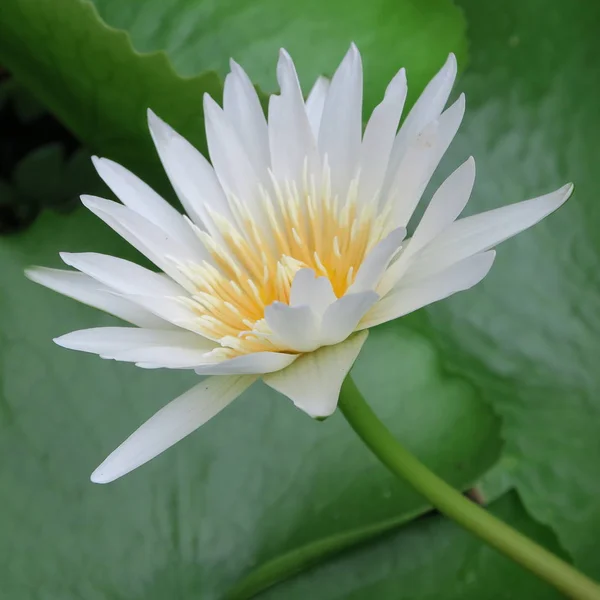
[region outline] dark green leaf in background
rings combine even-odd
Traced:
[[[126,33],[110,28],[99,19],[92,4],[84,0],[9,0],[3,3],[0,24],[0,60],[22,83],[27,85],[44,104],[92,150],[115,158],[154,181],[163,179],[157,177],[158,167],[146,126],[146,109],[151,106],[175,127],[185,131],[192,141],[202,148],[204,144],[203,120],[201,96],[206,91],[219,98],[221,87],[217,74],[207,73],[188,78],[177,75],[163,52],[142,56],[133,49]]]
[[[165,50],[179,74],[190,76],[206,71],[216,71],[223,79],[229,70],[229,57],[233,58],[244,66],[255,83],[268,93],[277,91],[275,68],[279,48],[284,47],[294,59],[306,94],[319,74],[331,76],[352,40],[357,44],[363,57],[365,110],[369,113],[381,99],[383,84],[391,79],[402,65],[407,69],[410,96],[413,100],[445,60],[450,49],[457,54],[462,68],[465,61],[466,47],[462,14],[447,0],[369,0],[306,0],[299,2],[282,2],[278,0],[221,0],[147,0],[143,3],[114,0],[93,0],[100,14],[109,25],[128,31],[137,50],[144,52]]]

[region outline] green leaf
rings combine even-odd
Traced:
[[[567,3],[512,0],[498,4],[462,0],[471,31],[471,66],[458,86],[467,96],[467,117],[445,169],[472,153],[477,158],[478,178],[469,208],[472,213],[544,193],[573,180],[577,190],[566,206],[532,230],[501,246],[491,274],[474,290],[428,309],[429,322],[419,330],[438,340],[446,367],[478,385],[484,396],[503,417],[505,446],[504,474],[496,472],[494,486],[506,487],[506,477],[516,486],[528,511],[537,519],[552,527],[579,567],[599,579],[600,491],[600,376],[597,363],[600,355],[600,204],[598,200],[598,140],[600,133],[600,75],[595,58],[600,52],[600,41],[596,25],[600,18],[600,4],[581,1]],[[418,327],[422,319],[417,315],[409,322]]]
[[[190,76],[212,69],[224,77],[229,70],[229,58],[233,57],[245,67],[253,81],[268,92],[277,92],[275,69],[279,47],[285,47],[295,60],[304,91],[308,92],[318,75],[332,75],[352,40],[356,43],[361,51],[365,68],[365,108],[369,113],[380,100],[386,84],[402,65],[407,68],[411,98],[415,98],[446,58],[450,49],[456,52],[462,67],[466,53],[464,18],[448,0],[429,0],[424,7],[422,0],[329,0],[305,0],[301,2],[281,2],[277,0],[226,0],[217,3],[206,0],[146,0],[142,6],[117,0],[93,0],[101,15],[108,24],[130,32],[134,46],[142,52],[165,50],[179,74]]]
[[[146,109],[150,106],[174,127],[184,131],[191,141],[200,147],[204,147],[203,119],[201,98],[204,91],[219,98],[221,91],[219,79],[215,73],[206,73],[193,77],[182,77],[176,74],[164,53],[156,53],[142,56],[133,49],[126,33],[112,29],[100,20],[92,4],[83,0],[56,0],[48,3],[29,0],[7,0],[3,5],[0,23],[0,61],[79,137],[91,150],[108,155],[155,180],[158,164],[147,132]]]
[[[422,518],[375,542],[345,553],[328,563],[286,582],[259,596],[261,600],[277,599],[354,600],[369,598],[403,600],[425,599],[429,600],[534,599],[552,600],[563,598],[560,594],[519,566],[501,555],[455,524],[441,516],[432,516]],[[495,515],[514,524],[524,533],[558,554],[562,553],[552,532],[531,519],[513,492],[496,502],[490,508]]]
[[[7,598],[36,599],[43,588],[46,597],[64,600],[87,598],[218,598],[255,565],[301,545],[423,511],[423,501],[392,476],[365,449],[338,413],[323,423],[311,420],[283,397],[259,384],[206,426],[152,462],[113,484],[98,487],[88,481],[94,467],[145,419],[197,379],[187,372],[149,371],[56,347],[51,338],[74,329],[113,324],[115,320],[25,280],[21,270],[31,263],[58,264],[58,250],[107,252],[131,258],[133,253],[107,227],[83,210],[62,216],[45,214],[24,234],[0,239],[0,267],[4,289],[0,301],[0,442],[2,497],[0,516],[0,579]],[[355,378],[381,416],[416,454],[457,487],[467,487],[491,466],[498,456],[497,420],[463,380],[445,374],[430,343],[419,334],[399,326],[373,332],[354,370]]]
[[[64,165],[64,151],[59,143],[52,143],[40,147],[25,156],[16,166],[13,173],[13,181],[18,193],[28,198],[30,202],[41,203],[47,200],[48,204],[56,204],[61,199],[62,172]]]

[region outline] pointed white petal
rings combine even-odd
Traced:
[[[195,334],[183,331],[176,331],[115,327],[101,327],[71,332],[54,340],[58,345],[70,349],[98,354],[103,358],[129,362],[152,363],[157,366],[172,368],[190,368],[202,363],[205,355],[216,347],[215,343]]]
[[[321,157],[327,155],[331,173],[332,192],[344,200],[350,182],[357,174],[360,152],[362,128],[362,93],[363,89],[361,56],[355,45],[351,44],[350,48],[334,75],[325,102],[319,133],[319,149]]]
[[[95,253],[70,253],[64,252],[59,254],[65,263],[83,272],[119,292],[126,294],[143,294],[161,296],[185,296],[184,290],[174,282],[167,278],[129,261],[112,256]]]
[[[188,296],[183,288],[165,276],[151,271],[128,261],[114,257],[93,253],[61,253],[61,257],[65,263],[79,270],[112,289],[117,293],[136,303],[165,320],[182,327],[191,328],[189,322],[193,323],[194,314],[177,299]]]
[[[258,352],[250,354],[244,355],[231,359],[199,365],[195,370],[198,375],[221,375],[244,374],[259,374],[275,372],[286,367],[299,357],[297,354],[290,354],[275,352]]]
[[[138,304],[158,316],[168,321],[177,327],[185,329],[204,337],[204,332],[198,323],[197,314],[184,303],[181,296],[168,296],[138,293],[127,293],[123,292],[122,295],[129,300]]]
[[[104,311],[123,320],[138,326],[156,329],[172,329],[173,325],[133,302],[114,294],[111,289],[86,274],[73,271],[40,267],[31,267],[25,271],[26,276],[33,281],[94,308]]]
[[[312,132],[315,138],[318,139],[319,130],[324,106],[330,84],[329,80],[325,77],[318,77],[309,94],[306,101],[306,111]]]
[[[374,201],[382,187],[390,156],[407,93],[407,86],[405,70],[401,69],[388,86],[383,100],[374,110],[365,130],[361,147],[360,170],[360,177],[358,197],[362,203],[368,203]]]
[[[409,219],[404,215],[411,214],[416,204],[415,198],[420,196],[428,169],[432,149],[436,144],[439,131],[439,122],[435,120],[413,139],[395,173],[389,187],[384,189],[381,199],[381,203],[391,203],[393,210],[393,220],[396,225],[406,227]]]
[[[275,302],[265,308],[264,317],[267,323],[273,332],[275,340],[292,350],[299,352],[309,352],[318,348],[319,319],[309,306],[289,306],[280,302]]]
[[[390,267],[382,278],[378,293],[384,295],[392,289],[408,269],[415,254],[421,250],[433,240],[457,218],[467,204],[473,187],[475,176],[475,163],[472,156],[450,175],[435,193],[420,222],[416,229],[415,234],[407,243],[400,256]]]
[[[454,137],[464,116],[465,106],[465,98],[462,94],[458,100],[441,115],[439,119],[428,126],[415,138],[414,142],[408,149],[400,165],[389,195],[393,203],[394,213],[394,221],[400,226],[407,225],[423,193],[440,161]]]
[[[137,249],[146,256],[163,271],[184,287],[191,287],[188,279],[179,269],[173,259],[183,264],[189,262],[200,263],[204,260],[210,260],[210,255],[202,244],[198,243],[191,246],[182,244],[179,239],[127,207],[115,202],[92,196],[81,196],[82,201],[85,206]]]
[[[372,291],[367,291],[343,296],[330,306],[328,307],[323,316],[321,328],[321,336],[320,341],[322,345],[331,345],[339,343],[348,338],[357,327],[359,322],[371,307],[376,303],[379,298],[378,294]]]
[[[429,272],[443,268],[473,254],[489,249],[537,223],[561,206],[572,194],[573,184],[568,184],[557,190],[543,196],[499,208],[455,221],[430,243],[419,255],[419,267]]]
[[[367,335],[366,331],[353,335],[340,344],[320,348],[314,352],[302,355],[292,365],[281,371],[263,377],[264,382],[271,387],[290,398],[296,406],[312,417],[326,417],[332,414],[337,406],[341,386],[358,355]]]
[[[419,251],[456,220],[468,202],[475,180],[475,161],[471,156],[445,180],[435,193],[418,226],[407,250],[411,254]]]
[[[257,173],[267,173],[270,163],[267,122],[255,89],[245,71],[235,61],[230,60],[231,71],[226,77],[224,86],[223,107],[226,118],[237,133],[244,148]]]
[[[253,212],[257,204],[261,179],[255,169],[237,133],[227,119],[222,109],[209,95],[204,94],[204,107],[207,139],[211,160],[218,178],[225,192],[234,196]]]
[[[120,165],[108,159],[94,156],[92,161],[99,175],[123,204],[177,239],[183,244],[195,248],[201,247],[201,243],[183,216],[150,187],[132,173]]]
[[[253,376],[208,378],[168,404],[147,421],[110,455],[92,474],[91,480],[96,483],[108,483],[126,474],[149,461],[194,431],[222,410],[250,386],[257,379]]]
[[[442,68],[426,87],[406,118],[395,140],[390,161],[390,167],[393,172],[397,169],[413,139],[430,123],[439,117],[447,101],[456,77],[457,69],[455,54],[450,54],[446,62]]]
[[[291,286],[290,297],[290,306],[294,307],[299,306],[309,306],[317,316],[321,316],[329,305],[337,300],[330,281],[325,277],[317,277],[313,269],[300,269],[295,275]]]
[[[495,258],[495,251],[489,251],[481,254],[477,254],[451,266],[440,272],[405,284],[403,279],[400,284],[374,306],[360,323],[359,329],[369,328],[400,317],[432,303],[443,299],[457,292],[466,290],[473,286],[483,279],[489,271]]]
[[[209,215],[208,209],[215,211],[227,218],[231,218],[227,202],[221,186],[211,165],[197,149],[150,110],[148,110],[148,123],[152,137],[163,166],[178,197],[191,219],[198,225],[211,230],[212,220]]]
[[[318,158],[316,143],[307,115],[300,86],[292,59],[287,52],[281,49],[277,69],[277,76],[281,91],[280,96],[271,96],[269,103],[269,136],[273,174],[279,182],[287,181],[294,182],[299,186],[303,183],[305,164],[308,168],[308,172],[316,177],[316,184],[319,185],[320,162]]]
[[[368,254],[358,270],[355,280],[351,286],[347,289],[347,294],[351,294],[370,290],[375,291],[380,280],[387,268],[394,255],[399,249],[406,235],[406,231],[403,227],[394,230],[383,240],[376,244]]]

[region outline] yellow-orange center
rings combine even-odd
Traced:
[[[375,204],[360,206],[357,200],[357,179],[352,182],[343,203],[332,193],[327,168],[320,189],[304,184],[301,193],[295,183],[278,184],[272,177],[272,195],[261,188],[259,209],[252,212],[234,197],[228,199],[236,224],[213,212],[211,214],[217,234],[211,235],[196,228],[197,233],[212,257],[213,263],[177,265],[193,284],[194,291],[190,297],[180,299],[197,315],[195,329],[202,335],[223,345],[215,354],[220,358],[230,358],[242,354],[264,351],[294,352],[292,348],[280,347],[270,337],[271,332],[264,319],[265,307],[276,301],[289,304],[291,284],[297,271],[303,268],[311,268],[318,277],[328,277],[336,297],[342,297],[352,283],[363,260],[372,247],[390,232],[389,210],[377,210]]]

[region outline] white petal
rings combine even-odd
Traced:
[[[212,164],[219,180],[226,194],[231,194],[249,209],[253,210],[257,202],[261,180],[252,163],[237,133],[227,119],[222,109],[209,95],[204,94],[204,108],[207,140]]]
[[[271,96],[269,103],[269,133],[272,167],[273,174],[278,181],[294,181],[299,185],[303,183],[303,175],[306,164],[309,173],[315,176],[317,185],[319,185],[320,162],[318,158],[316,143],[307,115],[300,86],[292,59],[287,52],[281,49],[277,69],[277,76],[281,91],[280,96]]]
[[[106,312],[123,320],[138,326],[157,329],[173,329],[172,324],[165,321],[132,301],[115,295],[111,289],[89,276],[78,272],[40,267],[31,267],[25,271],[27,277],[33,281],[85,304]]]
[[[365,329],[398,318],[425,306],[445,298],[457,292],[468,289],[482,280],[489,271],[495,258],[495,251],[490,251],[467,258],[440,272],[406,284],[402,279],[401,284],[376,304],[360,323],[359,329]]]
[[[318,77],[309,94],[306,101],[306,111],[312,132],[315,138],[318,139],[319,130],[324,106],[330,84],[329,80],[325,77]]]
[[[407,249],[409,254],[413,254],[424,247],[452,223],[456,220],[468,202],[475,180],[475,161],[471,156],[445,180],[435,193],[423,216]]]
[[[291,285],[290,296],[290,306],[309,306],[317,316],[321,316],[329,305],[337,300],[330,281],[327,277],[317,277],[313,269],[300,269],[295,275]]]
[[[91,480],[96,483],[108,483],[126,474],[149,461],[194,431],[222,410],[250,386],[257,378],[249,376],[208,378],[168,404],[147,421],[110,455],[92,474]]]
[[[114,257],[93,253],[61,253],[61,257],[65,263],[87,274],[132,301],[137,303],[163,319],[180,326],[189,328],[188,321],[193,319],[193,313],[177,299],[188,296],[183,288],[165,276],[151,271],[128,261]]]
[[[171,280],[159,274],[126,260],[97,253],[70,253],[64,252],[59,254],[65,263],[85,273],[117,291],[126,294],[143,294],[161,296],[185,296],[184,290]]]
[[[350,181],[356,177],[360,154],[362,127],[362,95],[363,89],[361,56],[355,45],[352,45],[333,76],[324,106],[319,135],[319,149],[321,157],[327,155],[331,173],[332,192],[344,200]]]
[[[543,196],[499,208],[455,221],[424,249],[419,256],[419,268],[431,272],[461,260],[466,257],[493,247],[522,231],[534,225],[561,206],[572,194],[573,184],[568,184],[557,190]]]
[[[212,220],[209,215],[209,209],[218,213],[227,218],[231,218],[229,208],[222,188],[211,165],[197,149],[150,110],[148,110],[148,123],[152,137],[163,166],[178,197],[191,219],[200,226],[211,230]]]
[[[467,204],[473,187],[475,176],[475,163],[472,156],[450,175],[435,193],[418,226],[412,239],[408,241],[399,258],[390,267],[382,278],[378,293],[384,295],[397,283],[406,271],[414,255],[433,240],[457,218]]]
[[[343,296],[330,306],[328,307],[323,316],[321,328],[321,345],[332,345],[344,341],[357,327],[359,322],[371,307],[376,303],[379,298],[378,294],[372,291],[367,291]]]
[[[123,296],[145,308],[149,311],[166,320],[178,327],[186,329],[204,337],[204,333],[202,329],[199,325],[196,313],[181,301],[182,296],[166,296],[149,294],[123,293]]]
[[[267,323],[273,332],[275,339],[280,343],[297,352],[308,352],[316,349],[319,345],[318,335],[319,331],[319,322],[318,318],[309,306],[289,306],[280,302],[275,302],[265,308],[264,317]]]
[[[405,70],[401,69],[388,86],[383,100],[374,110],[365,130],[361,147],[360,170],[360,177],[358,197],[361,202],[366,203],[373,201],[377,196],[382,187],[396,133],[406,97],[407,87]]]
[[[196,264],[206,260],[210,260],[210,255],[200,243],[192,246],[182,244],[178,239],[132,210],[118,203],[93,196],[81,196],[82,202],[87,208],[106,223],[168,275],[183,286],[194,289],[188,278],[179,270],[173,259],[184,265],[189,261]]]
[[[289,354],[277,352],[258,352],[250,354],[244,355],[231,359],[199,365],[195,370],[198,375],[221,375],[244,374],[259,374],[275,372],[286,367],[299,357],[297,354]]]
[[[123,204],[177,239],[183,244],[195,248],[201,247],[200,241],[182,215],[151,188],[132,173],[120,165],[108,159],[94,156],[92,161],[98,173],[103,180]]]
[[[465,106],[465,98],[462,94],[457,101],[441,115],[439,119],[428,126],[415,139],[414,144],[409,147],[400,165],[389,195],[393,203],[394,213],[394,222],[401,226],[407,225],[423,193],[440,161],[456,133],[464,116]]]
[[[190,332],[118,327],[101,327],[71,332],[54,340],[58,345],[70,349],[98,354],[103,358],[132,362],[152,363],[158,366],[170,368],[190,368],[202,363],[205,355],[216,347],[215,343]]]
[[[270,163],[268,132],[266,119],[255,89],[245,71],[234,60],[230,61],[231,72],[226,77],[224,86],[223,109],[227,119],[237,133],[246,151],[247,156],[253,164],[257,173],[267,173]]]
[[[393,173],[397,169],[413,139],[430,123],[439,117],[447,101],[456,77],[457,67],[455,55],[451,53],[443,67],[429,83],[416,102],[406,118],[395,140],[390,161],[390,166]]]
[[[347,289],[348,294],[372,290],[374,291],[387,268],[394,255],[399,249],[407,231],[403,228],[399,228],[392,231],[386,238],[375,245],[368,254],[358,270],[355,280],[351,286]]]
[[[189,348],[178,346],[148,346],[121,351],[111,356],[106,355],[102,355],[101,358],[107,358],[123,362],[132,362],[137,366],[142,368],[151,369],[166,368],[171,369],[193,369],[204,362],[207,352],[197,348]],[[196,337],[202,339],[198,334]]]
[[[340,344],[320,348],[314,352],[302,355],[292,365],[281,371],[263,377],[264,382],[271,387],[290,398],[296,406],[313,417],[326,417],[332,414],[337,406],[341,386],[358,355],[367,335],[366,330],[352,336]]]

